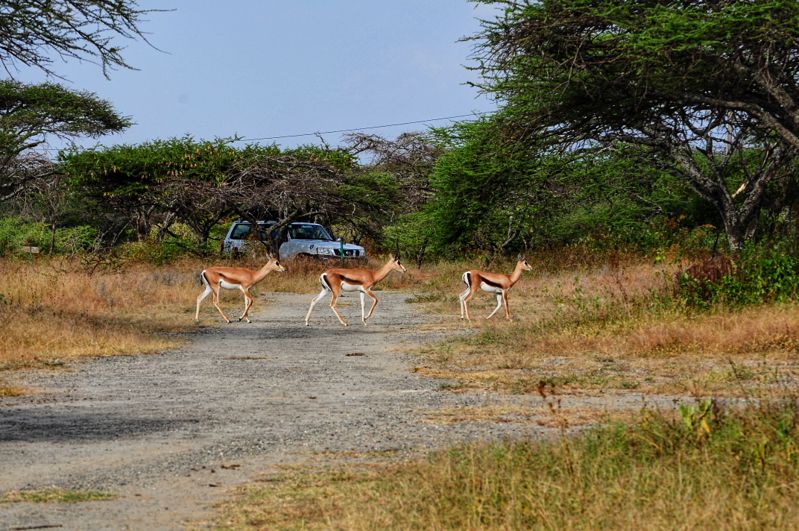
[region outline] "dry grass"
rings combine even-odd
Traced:
[[[617,411],[611,412],[605,409],[586,407],[558,407],[555,413],[545,408],[526,406],[514,404],[496,405],[450,408],[444,408],[426,412],[422,417],[428,422],[447,425],[467,422],[471,423],[478,422],[528,424],[551,428],[570,428],[588,425],[603,424],[629,417],[629,411]]]
[[[799,492],[799,458],[797,454],[796,404],[785,407],[760,406],[734,412],[687,408],[677,419],[645,412],[642,418],[583,432],[574,437],[548,441],[517,441],[458,447],[433,454],[423,461],[295,470],[266,478],[259,484],[241,489],[238,499],[224,505],[217,526],[228,529],[579,529],[795,529],[799,523],[799,506],[794,502]]]
[[[572,392],[592,392],[610,388],[643,392],[709,394],[743,394],[770,389],[777,394],[786,386],[796,386],[799,371],[799,304],[766,305],[739,309],[719,309],[713,313],[697,313],[680,305],[669,296],[674,268],[634,262],[584,267],[572,271],[527,273],[513,290],[510,301],[514,322],[482,319],[493,309],[494,300],[485,294],[471,304],[473,320],[469,325],[460,323],[457,297],[460,274],[449,264],[431,276],[430,289],[415,298],[434,311],[451,315],[450,329],[465,327],[474,332],[468,338],[437,345],[422,352],[424,361],[416,369],[427,375],[455,380],[453,387],[490,389],[526,393],[535,390],[540,382],[556,384]]]
[[[191,323],[190,302],[198,288],[191,272],[191,264],[181,264],[167,269],[132,265],[120,271],[89,273],[76,262],[45,260],[34,263],[4,259],[1,266],[4,274],[0,278],[0,317],[6,325],[0,343],[0,368],[7,369],[36,366],[59,366],[69,360],[80,357],[153,352],[176,346],[179,340],[164,333],[184,330]]]

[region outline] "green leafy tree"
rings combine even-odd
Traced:
[[[485,90],[497,96],[504,106],[500,120],[522,140],[543,139],[575,149],[618,142],[646,147],[651,157],[685,180],[704,199],[717,210],[731,247],[738,250],[756,232],[766,189],[784,179],[799,144],[799,3],[792,1],[683,0],[672,2],[609,0],[594,2],[579,0],[507,1],[487,2],[503,8],[498,19],[484,22],[475,53]],[[749,157],[756,147],[756,161]]]
[[[81,190],[95,207],[95,211],[105,227],[116,234],[126,226],[132,226],[140,239],[148,237],[152,228],[158,226],[162,234],[167,232],[171,224],[178,220],[190,226],[201,244],[205,243],[213,227],[233,211],[225,196],[224,184],[234,171],[240,154],[227,140],[196,141],[189,137],[176,139],[161,140],[135,145],[123,145],[97,150],[66,152],[61,155],[61,164],[73,187]]]
[[[41,156],[32,155],[30,151],[44,143],[48,135],[63,138],[72,138],[80,136],[94,137],[123,130],[130,125],[129,119],[118,115],[110,104],[91,93],[71,91],[57,84],[50,83],[31,85],[3,79],[0,83],[0,201],[7,200],[19,193],[29,180],[41,178],[53,170],[53,166]]]
[[[640,147],[619,144],[612,150],[557,151],[543,145],[536,149],[508,135],[502,124],[489,118],[477,122],[465,123],[437,132],[446,150],[438,160],[429,179],[435,196],[418,212],[406,215],[387,231],[399,237],[405,246],[414,246],[426,239],[434,253],[459,255],[466,251],[476,251],[490,256],[515,253],[529,248],[556,247],[582,241],[600,247],[627,247],[648,248],[669,243],[662,226],[689,227],[718,222],[718,217],[705,201],[695,195],[682,180],[657,167]]]

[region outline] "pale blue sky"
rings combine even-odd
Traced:
[[[136,124],[124,133],[100,138],[101,144],[136,143],[191,134],[198,139],[237,136],[253,138],[378,125],[493,110],[495,104],[464,83],[477,77],[465,68],[473,44],[457,40],[479,30],[477,17],[488,17],[491,11],[462,0],[227,0],[141,0],[142,8],[174,9],[170,12],[152,13],[143,28],[162,53],[141,43],[130,43],[123,56],[139,71],[115,70],[107,81],[97,65],[57,62],[53,69],[70,80],[69,88],[91,91],[111,102],[120,113],[131,117]],[[406,130],[425,130],[424,124],[371,131],[391,138]],[[318,142],[312,137],[276,141],[283,146]],[[25,71],[18,76],[22,81],[43,81],[42,75]],[[342,135],[334,134],[324,136],[328,143],[336,146]]]

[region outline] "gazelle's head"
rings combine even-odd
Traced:
[[[399,256],[390,255],[390,259],[391,269],[394,270],[404,273],[407,271],[405,267],[401,264]]]
[[[517,266],[521,265],[522,269],[526,271],[531,271],[532,267],[528,262],[524,256],[520,255],[519,255],[517,259]]]
[[[281,263],[280,265],[279,259],[268,254],[268,261],[267,266],[270,270],[280,272],[286,272],[287,270]]]

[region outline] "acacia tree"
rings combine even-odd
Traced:
[[[225,138],[212,141],[195,141],[190,136],[177,139],[161,140],[135,145],[122,145],[100,150],[62,153],[62,167],[69,176],[71,184],[92,199],[111,225],[121,227],[127,225],[133,227],[139,239],[147,238],[152,228],[158,226],[160,234],[167,231],[171,223],[178,220],[187,224],[202,245],[207,241],[212,227],[233,210],[222,189],[226,180],[232,175],[239,153]]]
[[[123,47],[117,43],[121,40],[147,40],[140,26],[145,15],[154,11],[140,9],[136,0],[4,0],[0,6],[0,62],[10,77],[18,64],[39,69],[50,75],[57,75],[51,66],[55,57],[88,61],[99,63],[106,78],[112,68],[131,68],[122,55]]]
[[[434,142],[431,135],[422,133],[403,133],[393,140],[370,134],[357,133],[347,136],[347,150],[357,156],[363,154],[368,155],[370,159],[366,169],[382,171],[391,174],[397,182],[401,209],[405,212],[414,212],[420,209],[433,195],[429,180],[430,174],[436,161],[444,151],[440,142]]]
[[[787,0],[746,1],[732,0],[677,0],[670,2],[611,0],[588,2],[580,0],[554,0],[532,1],[503,0],[489,2],[504,8],[498,19],[484,22],[475,54],[483,78],[482,89],[497,96],[505,106],[499,119],[522,139],[546,139],[573,149],[617,142],[634,143],[649,148],[649,157],[686,179],[720,214],[731,248],[738,249],[754,233],[767,187],[784,176],[799,146],[799,3]],[[752,148],[757,148],[760,158],[752,158]]]
[[[359,216],[368,209],[369,201],[351,192],[351,169],[355,162],[351,154],[345,151],[311,147],[302,147],[282,152],[275,147],[261,148],[250,146],[244,150],[235,170],[226,181],[224,187],[230,203],[241,216],[252,221],[268,218],[276,221],[270,231],[272,251],[276,251],[285,239],[288,224],[299,219],[316,219],[330,223],[343,222]]]
[[[88,92],[71,91],[57,84],[47,83],[35,85],[28,85],[10,80],[0,80],[0,202],[9,199],[20,192],[28,181],[44,177],[54,167],[43,157],[32,154],[32,150],[44,143],[48,135],[63,138],[82,136],[96,137],[105,134],[122,131],[130,125],[130,120],[117,114],[111,104]]]
[[[56,58],[63,60],[72,59],[97,63],[107,78],[114,68],[132,68],[123,58],[121,40],[147,40],[140,27],[143,17],[152,11],[139,8],[136,0],[6,0],[0,4],[0,64],[12,79],[19,66],[34,67],[51,76],[58,77],[52,65]],[[49,165],[31,161],[45,160],[44,156],[30,154],[50,135],[65,138],[84,136],[94,137],[123,130],[130,125],[130,121],[116,113],[110,104],[87,92],[71,91],[57,84],[26,85],[10,80],[1,80],[0,85],[0,202],[18,194],[29,181],[47,177],[41,170]]]

